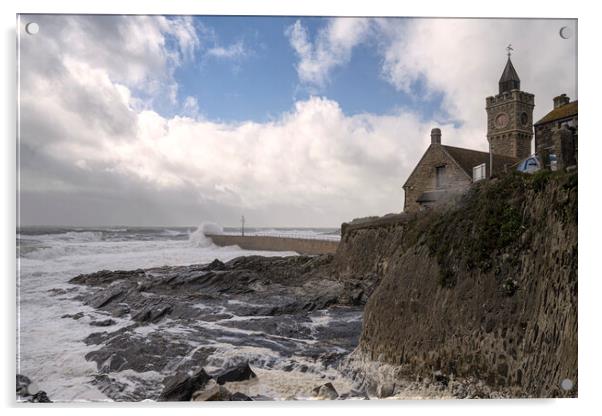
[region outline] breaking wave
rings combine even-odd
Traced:
[[[194,247],[205,248],[214,246],[212,240],[206,235],[217,234],[223,234],[223,228],[219,225],[215,223],[209,222],[203,222],[194,232],[190,233],[189,237],[189,241]]]

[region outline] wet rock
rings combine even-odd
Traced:
[[[75,314],[66,314],[61,316],[61,318],[70,318],[76,320],[77,320],[81,319],[84,315],[84,313],[83,312],[79,312]]]
[[[136,321],[148,323],[155,323],[162,319],[164,316],[169,314],[173,309],[172,305],[168,304],[161,304],[157,305],[153,305],[145,308],[132,317]]]
[[[97,345],[103,342],[107,339],[107,332],[95,332],[89,335],[83,340],[86,345]]]
[[[122,317],[129,313],[130,309],[128,305],[126,304],[119,304],[114,306],[110,311],[113,317]]]
[[[232,401],[253,401],[253,399],[246,395],[240,392],[235,392],[235,393],[231,395],[229,400]]]
[[[336,400],[339,396],[337,392],[332,383],[328,382],[320,386],[318,386],[312,390],[315,396],[316,396],[320,399],[325,400]]]
[[[224,270],[226,269],[226,265],[221,261],[218,259],[214,259],[213,261],[206,266],[205,265],[204,270],[210,271],[215,270]]]
[[[245,362],[233,367],[228,368],[222,371],[214,377],[217,383],[221,385],[225,384],[226,382],[243,381],[251,379],[257,377],[250,367],[248,362]]]
[[[124,290],[118,287],[110,290],[103,291],[99,293],[95,296],[91,298],[88,302],[92,307],[97,308],[101,308],[111,303],[119,298],[122,298],[125,294]]]
[[[231,400],[232,395],[230,391],[225,387],[216,383],[215,380],[212,380],[206,384],[203,389],[195,392],[192,396],[192,401],[227,401]]]
[[[346,352],[355,348],[361,331],[361,308],[346,305],[338,309],[337,303],[345,286],[335,278],[332,256],[303,256],[277,257],[247,256],[224,263],[215,261],[207,265],[165,266],[143,270],[104,272],[78,276],[71,282],[88,286],[79,299],[109,314],[108,318],[130,314],[134,324],[128,327],[92,334],[83,341],[88,345],[96,345],[97,349],[86,354],[86,360],[96,361],[99,373],[116,373],[131,369],[137,372],[153,371],[180,376],[169,385],[181,383],[184,388],[192,371],[210,363],[209,357],[216,351],[209,343],[219,339],[233,348],[249,347],[274,351],[274,359],[269,355],[263,363],[266,368],[274,366],[283,357],[289,361],[295,356],[335,368]],[[247,380],[256,376],[247,362],[215,372],[215,381],[219,386],[229,382]],[[110,397],[122,400],[133,396],[131,376],[111,374],[120,382],[128,379],[128,387],[121,391],[122,385],[108,380]],[[189,400],[192,393],[187,391],[184,399],[155,389],[145,397],[152,399],[164,396],[161,400]],[[163,331],[147,324],[163,321],[168,317],[173,324],[174,331]],[[309,369],[297,360],[293,370],[303,372]],[[328,318],[321,321],[323,308],[329,308]]]
[[[52,402],[48,397],[46,392],[39,390],[36,384],[31,381],[28,377],[17,373],[16,378],[16,393],[19,398],[27,398],[27,402],[36,403],[50,403]]]
[[[52,402],[44,391],[39,391],[31,397],[28,401],[28,402],[35,403],[52,403]]]
[[[116,322],[112,319],[106,319],[104,320],[98,321],[94,321],[90,322],[90,326],[105,327],[110,326],[115,324]]]
[[[202,388],[210,381],[211,377],[202,368],[190,376],[185,373],[177,373],[176,375],[167,377],[163,382],[164,386],[165,386],[159,397],[159,401],[190,401],[194,392],[195,392]]]
[[[32,383],[30,379],[24,375],[18,374],[16,376],[16,391],[17,395],[22,396],[26,396],[30,395],[29,391],[28,390],[29,385]]]
[[[90,361],[95,361],[100,372],[110,372],[131,369],[137,372],[154,371],[163,371],[168,363],[182,360],[193,348],[189,343],[170,334],[162,331],[153,331],[140,333],[136,332],[142,325],[134,324],[111,332],[93,333],[83,340],[88,345],[100,345],[99,349],[86,354],[85,358]],[[201,364],[197,363],[193,368],[197,369]],[[169,374],[175,371],[169,369]]]

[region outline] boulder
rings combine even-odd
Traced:
[[[206,384],[203,389],[196,391],[192,396],[192,401],[229,401],[233,395],[231,393],[228,389],[223,386],[216,383],[215,380],[212,380]]]
[[[30,379],[24,375],[18,374],[16,376],[16,391],[17,395],[22,396],[29,396],[30,394],[28,390],[29,385],[32,383]]]
[[[314,394],[320,399],[325,400],[336,400],[339,396],[333,384],[329,382],[322,385],[316,387],[312,390]]]
[[[99,321],[94,321],[90,322],[91,327],[92,326],[103,327],[114,325],[116,322],[112,319],[107,319]]]
[[[81,319],[84,315],[84,313],[83,312],[79,312],[75,314],[66,314],[61,316],[61,318],[71,318],[75,320],[77,320]]]
[[[214,377],[218,384],[222,385],[228,382],[243,381],[251,379],[257,377],[250,367],[248,362],[245,362],[232,367],[227,368],[216,375]]]
[[[180,372],[173,376],[170,376],[164,379],[163,384],[165,386],[159,397],[159,401],[190,401],[194,392],[202,388],[210,381],[211,377],[202,368],[190,376],[185,372]]]
[[[253,401],[253,399],[246,395],[240,392],[236,392],[230,396],[230,401]]]
[[[225,264],[221,261],[218,259],[214,259],[213,261],[204,267],[204,270],[210,271],[215,270],[225,270],[226,268]]]
[[[52,402],[44,391],[39,391],[31,397],[28,401],[28,402],[35,403],[52,403]]]

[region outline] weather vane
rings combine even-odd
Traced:
[[[511,51],[515,50],[513,49],[511,44],[509,44],[506,48],[508,57],[510,58],[511,54]]]

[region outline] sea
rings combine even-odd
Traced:
[[[203,264],[218,259],[224,262],[245,255],[281,256],[297,254],[290,252],[273,252],[244,250],[236,246],[218,247],[206,236],[207,231],[237,234],[242,230],[235,228],[222,228],[215,224],[205,223],[199,226],[183,227],[49,227],[41,226],[17,228],[17,373],[26,375],[37,384],[37,388],[46,392],[51,399],[58,401],[107,401],[111,399],[89,382],[97,370],[95,362],[87,361],[84,356],[96,346],[86,346],[82,339],[99,330],[88,323],[99,312],[70,296],[56,296],[57,290],[74,288],[68,281],[76,275],[104,270],[126,270],[171,265]],[[303,238],[338,239],[339,229],[307,228],[246,228],[245,235],[277,235]],[[313,380],[297,379],[289,374],[282,377],[277,383],[305,383]],[[75,314],[82,311],[90,318],[77,320],[60,318],[68,314]],[[327,317],[316,315],[313,320],[317,326],[327,323]],[[154,377],[160,382],[160,375],[154,374],[140,376]],[[359,314],[351,319],[361,319]]]

